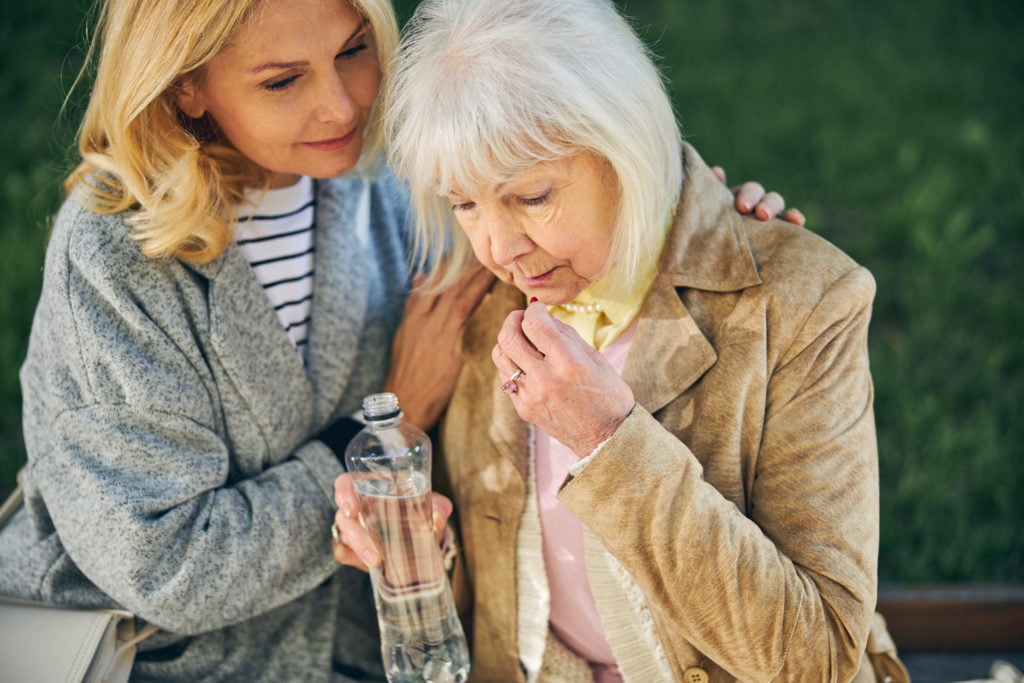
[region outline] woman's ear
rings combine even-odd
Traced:
[[[192,79],[188,78],[184,78],[174,88],[174,97],[177,105],[184,114],[194,119],[200,119],[205,113],[205,107]]]

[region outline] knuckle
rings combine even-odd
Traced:
[[[514,342],[516,338],[516,333],[507,326],[503,326],[499,332],[497,337],[498,343],[495,348],[497,349],[508,346],[511,346]]]

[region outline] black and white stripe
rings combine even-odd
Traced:
[[[296,184],[288,187],[249,194],[250,202],[239,208],[239,222],[236,232],[236,242],[252,267],[257,279],[263,287],[282,325],[301,356],[305,358],[311,317],[315,268],[315,203],[312,178],[304,177]]]

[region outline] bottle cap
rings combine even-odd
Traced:
[[[364,418],[369,421],[380,421],[399,417],[401,413],[396,395],[389,392],[383,392],[366,396],[363,401],[363,408]]]

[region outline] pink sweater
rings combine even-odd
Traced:
[[[557,498],[557,494],[568,473],[569,468],[578,461],[576,454],[538,428],[535,432],[536,478],[539,511],[543,538],[543,552],[551,599],[550,625],[561,640],[578,655],[589,661],[598,683],[616,683],[622,681],[603,630],[587,576],[584,558],[582,525]],[[621,375],[636,330],[636,320],[619,337],[600,352]]]

